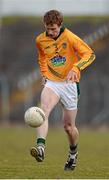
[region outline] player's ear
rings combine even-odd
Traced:
[[[60,26],[60,29],[63,25],[63,21]]]
[[[43,22],[44,27],[46,27],[46,24]]]

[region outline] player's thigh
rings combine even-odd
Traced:
[[[63,121],[64,125],[68,125],[71,126],[71,125],[75,126],[75,121],[77,113],[77,109],[70,110],[66,109],[63,109]]]
[[[60,99],[58,95],[53,92],[53,90],[48,87],[44,87],[43,91],[42,89],[41,98],[41,108],[45,111],[48,116],[49,114],[54,107],[59,101],[59,99]]]

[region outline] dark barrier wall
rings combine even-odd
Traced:
[[[29,19],[21,18],[14,22],[11,20],[7,22],[4,21],[2,28],[0,30],[0,74],[5,75],[9,89],[8,94],[9,92],[9,105],[8,116],[5,118],[3,116],[3,102],[2,91],[4,84],[0,83],[0,97],[1,101],[0,106],[1,106],[0,115],[2,121],[7,118],[7,122],[8,121],[12,123],[15,122],[20,123],[24,122],[23,116],[25,109],[25,105],[26,101],[23,99],[25,92],[21,95],[23,90],[20,92],[18,86],[19,79],[22,79],[32,72],[38,69],[37,56],[37,52],[35,48],[35,38],[38,34],[44,30],[41,24],[33,19]],[[81,95],[78,106],[79,107],[77,119],[77,123],[81,125],[90,124],[95,124],[95,125],[107,123],[108,124],[109,113],[108,109],[109,105],[109,69],[109,53],[108,49],[109,45],[109,33],[96,40],[97,35],[96,33],[95,41],[91,45],[95,52],[96,56],[96,60],[92,65],[82,72],[82,77],[80,83]],[[107,19],[103,19],[98,21],[83,19],[76,21],[72,18],[70,18],[70,22],[66,21],[65,25],[71,30],[82,38],[84,38],[89,35],[97,31],[101,27],[108,23]],[[59,122],[60,122],[61,116],[61,110],[59,104],[50,115],[50,121],[53,126]],[[36,83],[35,91],[32,95],[32,104],[30,105],[35,105],[39,106],[41,88],[43,88],[37,84],[41,84],[40,81]],[[17,94],[18,90],[20,95]],[[40,76],[37,78],[40,80]]]

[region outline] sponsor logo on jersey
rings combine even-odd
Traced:
[[[58,56],[53,57],[51,60],[51,64],[52,62],[53,66],[57,66],[56,67],[64,65],[66,61],[66,57]]]

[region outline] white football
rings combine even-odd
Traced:
[[[29,107],[31,108],[27,109],[24,115],[25,123],[30,126],[33,127],[38,127],[42,125],[45,120],[45,114],[41,108],[37,107]]]

